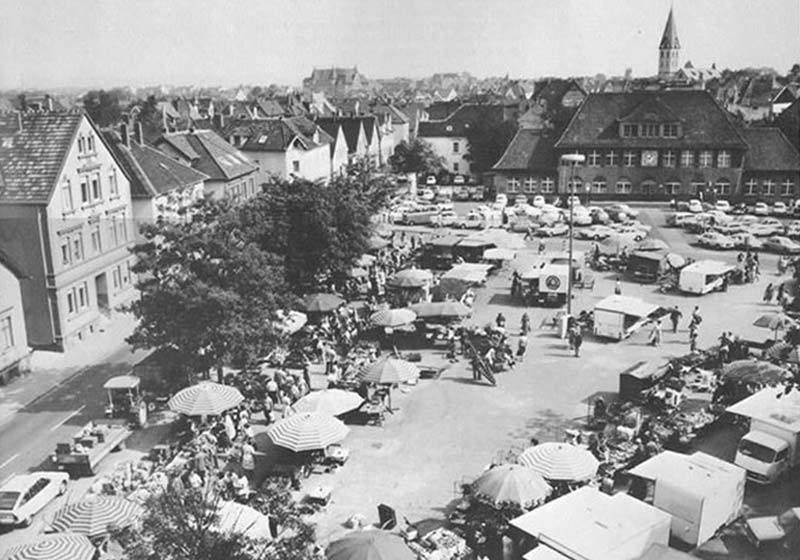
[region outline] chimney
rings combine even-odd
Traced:
[[[166,107],[162,105],[162,127],[164,132],[166,133],[170,132],[168,125],[166,111]]]
[[[135,135],[135,142],[141,146],[145,145],[144,144],[143,131],[142,126],[140,122],[136,122],[134,131]]]
[[[24,128],[23,125],[22,111],[17,111],[17,115],[18,131],[22,132]]]
[[[130,147],[129,134],[129,129],[127,123],[122,123],[120,126],[120,134],[122,141],[123,145],[129,148]]]

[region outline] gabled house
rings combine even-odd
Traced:
[[[204,182],[208,177],[145,143],[140,123],[136,123],[132,132],[127,124],[123,124],[118,132],[108,131],[103,134],[130,182],[134,222],[138,224],[155,222],[163,220],[185,220],[191,218],[191,206],[204,197]]]
[[[752,201],[756,200],[773,202],[779,200],[790,203],[800,195],[798,188],[800,181],[800,154],[778,127],[746,127],[742,132],[748,147],[745,157],[742,181],[742,193],[746,200]]]
[[[800,151],[800,99],[798,99],[780,113],[776,119],[775,125],[780,129],[796,149]]]
[[[154,144],[159,150],[176,160],[207,176],[204,182],[204,196],[220,198],[245,199],[256,195],[259,190],[257,181],[258,165],[251,160],[212,130],[195,130],[177,132],[164,135]]]
[[[348,147],[343,128],[340,121],[333,119],[319,119],[315,122],[323,130],[327,137],[331,140],[329,145],[330,151],[331,177],[342,174],[346,171],[349,159],[348,154]]]
[[[127,177],[96,127],[84,113],[52,113],[0,114],[0,246],[26,279],[21,288],[28,344],[32,347],[63,350],[91,337],[97,331],[111,310],[135,296],[130,268],[133,258],[129,252],[134,238],[130,187]]]
[[[356,118],[319,118],[316,122],[331,135],[330,127],[336,124],[340,126],[347,146],[348,162],[369,157],[369,145],[362,121]]]
[[[391,103],[377,103],[370,108],[371,113],[384,119],[384,128],[382,133],[382,137],[391,134],[392,138],[391,145],[393,150],[395,146],[403,142],[408,142],[410,138],[410,119],[404,112]],[[394,151],[389,151],[390,156]]]
[[[328,182],[331,172],[329,138],[312,122],[302,117],[295,117],[282,119],[235,121],[226,126],[224,130],[225,138],[259,165],[258,184],[266,183],[272,177],[278,177],[282,179],[301,179]]]
[[[557,132],[546,126],[536,128],[520,128],[499,160],[492,168],[492,179],[497,193],[507,194],[510,201],[520,194],[530,198],[540,194],[546,196],[555,192],[558,180],[558,155],[554,146],[558,136]]]
[[[381,137],[379,127],[379,121],[375,116],[369,115],[354,117],[355,120],[359,120],[362,124],[366,142],[366,154],[372,166],[377,166],[382,164],[386,161],[382,159],[381,142]]]

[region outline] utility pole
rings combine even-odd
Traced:
[[[575,169],[577,166],[585,161],[585,156],[581,154],[565,154],[561,156],[562,164],[571,164],[571,171],[568,191],[569,217],[569,243],[568,247],[569,251],[568,257],[569,261],[568,268],[567,301],[567,317],[571,316],[572,306],[573,273],[573,239],[574,227],[573,223],[574,213],[574,208],[573,197],[575,193],[574,185]]]

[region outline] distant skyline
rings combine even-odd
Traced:
[[[314,67],[356,67],[369,78],[422,77],[438,72],[469,72],[478,77],[507,75],[521,77],[622,74],[629,66],[638,77],[657,73],[657,48],[669,10],[673,5],[681,47],[681,67],[689,60],[697,67],[739,68],[767,66],[785,74],[800,58],[800,0],[401,0],[0,0],[0,85],[1,89],[116,86],[277,84],[298,86]]]

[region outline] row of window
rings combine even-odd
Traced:
[[[677,138],[680,133],[680,126],[676,123],[647,123],[643,124],[633,123],[622,123],[620,130],[621,137],[630,138],[640,137],[647,138]]]
[[[62,267],[67,267],[84,261],[87,257],[84,245],[83,230],[76,230],[59,236]],[[128,231],[125,213],[122,213],[107,221],[107,234],[106,239],[109,244],[109,249],[114,248],[128,241]],[[91,252],[89,256],[97,255],[103,252],[103,238],[100,224],[94,224],[89,231]]]
[[[553,179],[548,177],[544,178],[537,182],[537,180],[531,177],[524,179],[522,192],[529,193],[541,192],[542,193],[550,193],[555,192],[555,183]],[[515,177],[510,177],[507,182],[507,192],[512,193],[520,192],[520,183],[519,179]]]
[[[84,311],[90,307],[90,295],[88,281],[83,281],[70,288],[66,292],[66,306],[68,316],[74,316]],[[112,283],[114,292],[117,292],[127,287],[131,281],[131,272],[129,263],[118,265],[112,269]],[[0,340],[0,354],[2,346],[2,340]],[[2,332],[0,332],[0,337],[2,336]]]
[[[708,150],[695,151],[691,150],[625,150],[621,152],[615,151],[602,152],[594,150],[585,154],[587,167],[615,167],[621,165],[625,167],[659,167],[709,168],[713,167],[722,168],[731,168],[732,160],[731,152],[725,150],[716,151]]]
[[[9,313],[8,315],[0,316],[0,356],[8,352],[15,346],[15,342],[12,319]]]
[[[79,180],[80,182],[79,191],[80,203],[82,207],[101,201],[104,195],[103,185],[100,172],[81,175]],[[67,180],[61,187],[63,212],[69,212],[75,210],[72,185],[71,180]],[[116,169],[112,169],[107,175],[108,181],[108,196],[112,199],[118,197],[119,193]]]
[[[96,153],[96,141],[95,136],[90,132],[87,136],[81,133],[78,138],[77,142],[78,150],[79,154],[92,154]]]
[[[794,182],[788,179],[785,180],[779,184],[775,181],[767,179],[762,181],[760,192],[759,189],[759,182],[754,179],[749,179],[744,185],[744,195],[756,195],[760,194],[765,195],[775,195],[778,187],[780,196],[785,196],[790,197],[795,195],[795,186]]]

